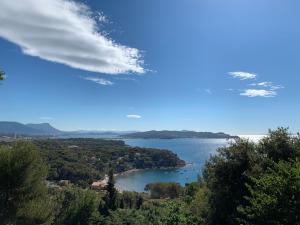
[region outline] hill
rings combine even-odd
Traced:
[[[206,132],[186,131],[167,131],[169,130],[161,131],[157,131],[154,130],[150,131],[142,132],[138,132],[122,135],[120,135],[120,137],[125,138],[131,138],[152,139],[165,139],[186,138],[222,138],[220,139],[229,138],[236,138],[236,136],[232,136],[228,134],[226,134],[222,132],[215,133],[211,132]]]
[[[93,181],[103,178],[108,172],[110,167],[114,169],[115,173],[121,173],[128,170],[137,169],[171,168],[184,166],[186,163],[175,154],[168,150],[165,150],[149,148],[131,147],[125,144],[123,141],[117,140],[91,139],[86,138],[77,138],[73,139],[37,139],[32,141],[40,150],[45,162],[49,165],[49,172],[48,179],[52,181],[65,180],[69,180],[80,186],[86,186]]]
[[[32,123],[30,124],[26,124],[26,126],[43,132],[45,133],[52,134],[60,134],[63,132],[53,127],[48,123],[32,124]]]
[[[56,129],[49,124],[48,123],[34,124],[23,124],[18,122],[14,122],[0,121],[0,135],[14,135],[33,136],[37,136],[52,135],[62,133],[62,131]]]

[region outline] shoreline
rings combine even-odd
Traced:
[[[188,163],[184,162],[186,163],[182,166],[170,167],[162,167],[152,168],[136,169],[138,168],[132,169],[118,173],[114,174],[114,177],[122,176],[131,174],[137,172],[141,171],[154,170],[166,170],[179,169],[183,168],[192,164],[193,163]]]

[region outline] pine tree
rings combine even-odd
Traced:
[[[5,74],[5,72],[1,70],[0,71],[0,80],[4,80]]]
[[[109,176],[107,187],[106,185],[106,190],[107,192],[105,198],[105,208],[108,210],[116,210],[117,206],[117,191],[115,187],[114,175],[113,174],[113,169],[110,169],[109,171],[108,178]]]
[[[44,224],[51,219],[51,212],[52,205],[48,198],[46,184],[45,182],[47,173],[47,169],[44,165],[36,148],[32,144],[24,142],[17,142],[12,148],[6,147],[0,147],[0,224],[20,224],[24,225],[39,224]]]

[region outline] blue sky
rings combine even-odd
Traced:
[[[157,129],[213,131],[222,131],[234,134],[260,134],[280,126],[289,126],[293,132],[300,131],[300,111],[299,96],[300,71],[299,56],[300,43],[299,12],[300,2],[291,0],[163,0],[136,0],[120,1],[114,0],[88,1],[43,0],[43,5],[37,0],[3,0],[0,4],[0,68],[6,71],[7,77],[0,87],[0,121],[37,122],[48,122],[59,129],[66,130],[89,129],[94,130],[142,130]]]

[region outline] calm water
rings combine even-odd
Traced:
[[[183,185],[190,182],[197,180],[197,177],[206,160],[208,159],[210,155],[215,153],[217,148],[228,145],[228,140],[222,139],[126,139],[125,141],[127,145],[133,146],[157,148],[170,150],[178,155],[181,159],[185,160],[188,164],[186,167],[178,169],[162,170],[157,169],[155,170],[150,170],[140,171],[125,175],[119,176],[116,179],[116,184],[120,189],[134,191],[142,192],[146,184],[156,182],[177,182]]]

